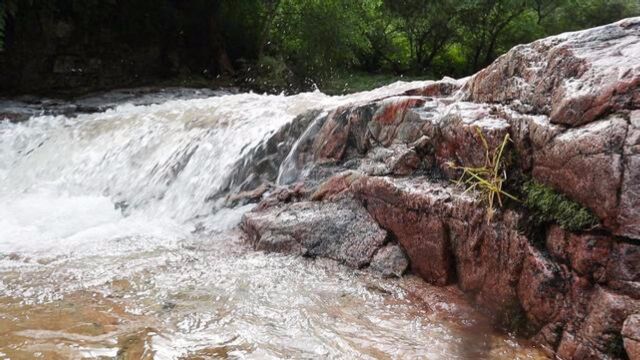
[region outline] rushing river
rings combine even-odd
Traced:
[[[544,356],[531,346],[511,336],[494,332],[454,288],[434,288],[411,276],[396,280],[383,280],[371,274],[345,268],[333,262],[257,252],[246,247],[234,227],[250,206],[228,209],[212,199],[227,187],[236,162],[270,135],[310,108],[323,109],[401,91],[409,84],[397,84],[384,89],[343,97],[329,97],[317,92],[288,97],[243,94],[172,100],[162,95],[162,103],[122,103],[105,112],[75,115],[40,115],[20,123],[0,122],[0,359],[226,359],[315,358],[376,359],[538,359]]]

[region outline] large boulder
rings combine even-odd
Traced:
[[[640,18],[632,18],[602,27],[574,33],[568,33],[543,39],[527,45],[517,46],[488,67],[475,75],[467,85],[468,99],[477,102],[503,103],[516,105],[519,111],[524,112],[549,115],[552,123],[576,126],[591,122],[605,114],[621,110],[640,107],[640,68],[637,63],[640,53]]]
[[[360,204],[350,199],[343,199],[337,202],[301,202],[286,204],[280,204],[244,214],[241,226],[247,235],[251,244],[258,250],[288,252],[298,253],[305,256],[330,258],[344,263],[355,268],[360,268],[369,264],[374,254],[385,242],[387,234],[377,224]]]

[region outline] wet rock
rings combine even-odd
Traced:
[[[512,104],[518,111],[549,115],[552,123],[576,126],[588,123],[605,114],[620,110],[640,107],[640,70],[637,66],[637,60],[640,53],[640,45],[637,41],[640,18],[632,18],[602,27],[574,33],[568,33],[540,40],[528,45],[517,46],[488,67],[475,75],[467,85],[468,99],[478,102],[494,102]]]
[[[558,355],[568,359],[597,359],[613,357],[617,358],[624,355],[623,343],[620,335],[624,321],[629,316],[639,311],[640,303],[625,296],[614,293],[598,286],[589,301],[589,305],[586,316],[575,333],[566,332],[558,349]]]
[[[350,199],[343,199],[338,202],[301,202],[290,204],[281,204],[268,208],[247,213],[243,218],[241,226],[247,235],[251,244],[258,250],[299,253],[306,256],[317,257],[325,257],[339,261],[356,268],[360,268],[370,263],[375,252],[384,244],[386,237],[386,232],[381,229],[361,205]]]
[[[533,325],[540,327],[546,324],[553,323],[559,319],[564,306],[565,279],[561,269],[557,264],[547,259],[537,250],[529,246],[527,252],[518,284],[518,297],[526,314]]]
[[[361,177],[352,184],[351,189],[357,198],[363,202],[375,220],[392,234],[407,252],[413,271],[432,284],[446,285],[457,279],[460,288],[474,295],[476,301],[499,312],[503,304],[517,302],[516,289],[528,240],[517,231],[518,215],[508,212],[502,215],[498,221],[487,223],[484,205],[468,194],[463,194],[461,190],[438,184],[431,183],[425,178],[398,179],[374,177]]]
[[[311,199],[315,201],[319,201],[327,199],[331,199],[343,193],[348,190],[353,182],[362,174],[356,171],[349,170],[332,177],[320,185],[312,195]]]
[[[243,226],[257,248],[294,251],[316,256],[327,256],[359,267],[369,263],[384,274],[401,273],[390,269],[396,258],[389,246],[382,248],[374,226],[384,229],[406,253],[411,271],[431,284],[444,285],[455,284],[477,304],[494,314],[497,321],[519,322],[532,338],[564,359],[625,358],[621,328],[626,318],[637,313],[640,299],[640,115],[640,40],[640,18],[578,33],[565,34],[518,47],[469,80],[434,82],[401,95],[343,106],[317,118],[308,127],[281,168],[282,184],[302,184],[268,195],[255,212],[246,215]],[[485,140],[490,154],[508,135],[512,139],[503,155],[514,173],[547,185],[593,211],[602,223],[596,227],[572,233],[550,223],[533,230],[528,226],[528,210],[517,206],[498,210],[490,222],[482,195],[452,186],[450,181],[461,173],[447,164],[474,167],[487,164]],[[637,339],[627,336],[625,345],[631,357]],[[349,244],[368,244],[348,250]],[[347,259],[350,250],[357,259]],[[343,238],[331,235],[344,232]]]
[[[298,183],[294,185],[289,187],[279,187],[274,189],[264,196],[263,200],[257,205],[257,210],[270,208],[277,205],[282,204],[290,203],[300,201],[305,198],[308,194],[308,190],[305,188],[304,183]]]
[[[381,101],[380,106],[374,115],[372,120],[368,124],[368,130],[374,142],[384,146],[389,146],[396,139],[399,125],[403,122],[406,115],[409,109],[420,107],[425,104],[426,100],[420,97],[395,97]]]
[[[315,161],[321,162],[334,161],[338,161],[342,159],[347,146],[347,141],[349,137],[351,124],[350,120],[352,112],[348,110],[338,109],[331,113],[317,135],[313,144],[313,153],[315,157]]]
[[[389,244],[378,250],[374,256],[370,266],[371,269],[379,273],[384,277],[401,277],[407,269],[409,265],[409,261],[406,254],[400,246],[396,244]]]
[[[613,246],[608,261],[606,271],[608,286],[635,299],[640,300],[640,244],[624,242],[616,242]]]
[[[487,149],[484,144],[486,143],[490,152],[499,147],[508,133],[510,125],[503,119],[493,114],[491,108],[485,105],[459,102],[443,108],[441,117],[434,120],[431,126],[438,125],[440,135],[436,143],[436,160],[442,169],[449,171],[447,163],[452,162],[457,166],[478,167],[486,165],[486,157]],[[454,177],[454,173],[450,171],[449,176]]]
[[[397,175],[409,175],[415,172],[419,168],[421,160],[416,151],[403,145],[400,145],[396,147],[394,154],[386,159],[385,163],[390,170],[391,173]]]
[[[225,200],[225,206],[230,207],[234,207],[240,205],[244,205],[248,203],[252,203],[259,202],[266,193],[272,188],[271,184],[261,184],[261,185],[252,190],[239,192],[239,193],[229,195]]]
[[[623,171],[621,150],[624,144],[627,128],[626,120],[616,116],[607,119],[594,122],[585,126],[569,130],[557,136],[538,151],[534,152],[533,177],[537,180],[553,187],[594,211],[596,215],[611,227],[615,227],[617,210],[617,194],[621,181]]]
[[[255,147],[233,165],[235,170],[227,181],[227,185],[218,192],[210,197],[215,198],[230,191],[235,192],[251,191],[269,183],[277,183],[279,172],[282,164],[291,152],[293,147],[298,143],[298,140],[306,130],[320,115],[318,111],[313,110],[295,118],[292,122],[284,126],[271,136],[266,139],[259,145]]]
[[[638,238],[640,231],[640,110],[636,110],[631,112],[629,116],[629,127],[625,143],[623,154],[623,180],[620,192],[620,198],[619,213],[616,224],[620,227],[616,230],[619,235]]]
[[[407,176],[413,173],[420,168],[422,160],[416,151],[412,146],[408,146],[404,144],[395,144],[387,148],[383,147],[378,147],[371,149],[361,161],[358,167],[359,171],[368,175],[378,176],[393,175]]]
[[[623,324],[622,333],[624,343],[624,347],[628,356],[630,360],[640,360],[640,314],[635,314],[628,317]]]
[[[519,231],[520,214],[509,210],[499,214],[488,224],[483,204],[477,204],[483,210],[456,209],[455,216],[449,223],[449,229],[456,261],[456,272],[459,286],[465,291],[473,295],[476,302],[500,315],[516,310],[518,302],[517,287],[529,242],[527,238]]]
[[[439,207],[446,207],[445,201],[451,197],[442,187],[417,180],[415,183],[397,182],[389,178],[363,177],[355,181],[352,186],[352,190],[358,199],[365,203],[368,211],[381,226],[391,232],[406,251],[411,261],[411,268],[424,279],[433,284],[442,285],[450,284],[454,277],[454,268],[446,230],[444,224],[439,215]],[[404,186],[421,186],[413,189]]]

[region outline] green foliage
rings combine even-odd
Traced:
[[[458,77],[475,72],[515,45],[553,34],[605,24],[622,18],[640,14],[640,2],[635,0],[283,0],[16,0],[0,0],[0,48],[19,48],[21,53],[36,54],[43,49],[60,53],[79,52],[70,45],[81,43],[92,58],[115,45],[119,46],[118,51],[126,55],[128,49],[155,48],[166,58],[165,65],[173,66],[177,63],[197,73],[225,72],[259,66],[277,59],[301,82],[309,80],[323,87],[324,83],[334,83],[348,72],[359,73],[365,72],[377,77],[395,78],[400,75],[439,77],[443,75]],[[272,79],[280,81],[290,79],[278,76],[275,70]],[[55,48],[59,42],[64,49]]]
[[[447,164],[450,168],[462,171],[462,175],[455,183],[466,187],[465,192],[470,191],[478,191],[483,197],[487,204],[487,221],[491,220],[495,213],[495,206],[496,200],[501,208],[503,205],[502,196],[519,202],[518,199],[503,190],[503,185],[507,179],[506,170],[506,165],[504,160],[505,150],[511,138],[506,134],[501,144],[493,150],[490,149],[487,141],[480,129],[476,127],[476,131],[485,151],[485,157],[484,164],[479,167],[472,167],[458,166],[452,163]]]
[[[309,77],[314,77],[316,81],[332,75],[338,67],[347,68],[356,62],[356,50],[364,40],[360,32],[361,18],[357,15],[361,13],[360,5],[356,2],[349,0],[283,0],[275,19],[271,33],[271,38],[274,43],[274,48],[293,64],[298,74]]]
[[[556,223],[566,230],[575,231],[586,230],[598,224],[598,220],[589,210],[547,186],[532,181],[528,181],[523,185],[524,203],[532,212],[532,216],[534,221],[539,224],[550,223]]]
[[[14,16],[17,9],[17,0],[2,0],[0,3],[0,51],[4,50],[4,44],[6,24],[7,20],[9,16]]]

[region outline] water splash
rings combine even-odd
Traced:
[[[23,358],[73,358],[126,355],[141,358],[280,358],[287,357],[372,358],[389,357],[468,358],[469,354],[492,358],[536,358],[538,354],[507,337],[491,333],[479,338],[461,324],[434,316],[407,299],[407,287],[416,286],[412,280],[386,281],[353,272],[331,262],[310,262],[300,258],[254,252],[245,248],[231,228],[251,206],[227,209],[214,200],[250,176],[250,161],[261,146],[296,146],[291,142],[274,144],[273,135],[290,125],[311,108],[323,111],[352,102],[364,102],[423,85],[400,83],[371,92],[333,98],[317,92],[288,97],[251,94],[227,95],[203,99],[173,100],[153,105],[120,105],[104,112],[74,116],[37,116],[21,123],[0,122],[0,357]]]

